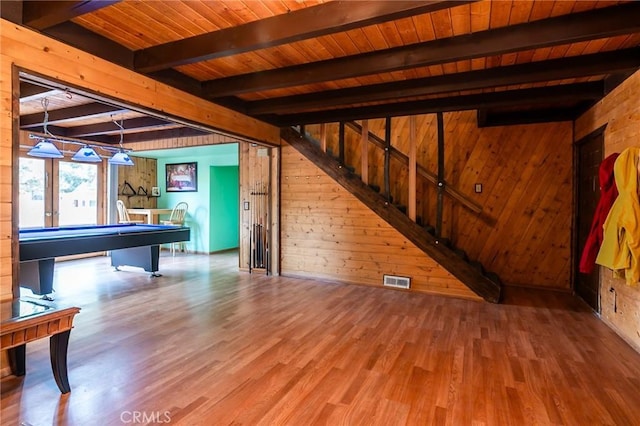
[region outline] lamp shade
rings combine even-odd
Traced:
[[[64,156],[53,143],[47,140],[42,140],[35,145],[28,153],[28,155],[36,157],[49,158],[61,158]]]
[[[134,164],[133,162],[126,152],[122,151],[120,151],[113,155],[108,161],[111,164],[118,165],[122,165],[133,166]]]
[[[87,162],[98,162],[103,161],[91,146],[85,145],[79,150],[75,153],[72,159],[76,161]]]

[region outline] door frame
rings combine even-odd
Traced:
[[[573,206],[572,229],[572,257],[570,276],[571,288],[574,295],[577,295],[576,290],[578,270],[578,265],[583,248],[578,245],[578,212],[579,176],[580,165],[579,162],[580,157],[579,155],[580,147],[589,141],[603,135],[608,123],[606,123],[600,127],[576,141],[575,138],[575,120],[573,126],[574,141],[573,146],[573,198],[572,202]],[[601,278],[599,275],[598,280],[597,292],[598,308],[593,310],[600,315],[600,296]],[[603,159],[605,158],[604,151],[605,146],[603,137],[602,145]]]

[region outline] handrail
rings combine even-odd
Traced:
[[[476,214],[480,214],[483,210],[482,206],[469,199],[463,194],[456,189],[446,184],[445,183],[444,189],[450,196],[459,202],[464,206]],[[438,183],[437,176],[429,171],[421,165],[417,165],[417,173],[436,186]],[[391,157],[400,161],[408,167],[409,161],[408,156],[392,146],[390,150]],[[384,140],[369,131],[369,141],[373,142],[378,148],[385,149],[386,144]],[[362,126],[352,121],[348,121],[344,124],[359,133],[362,133]]]

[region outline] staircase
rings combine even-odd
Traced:
[[[489,302],[496,303],[500,302],[501,288],[501,283],[497,275],[490,272],[486,272],[479,262],[470,261],[464,251],[451,246],[450,242],[446,239],[437,237],[433,227],[412,221],[405,213],[401,206],[395,206],[379,193],[379,189],[367,185],[354,173],[353,169],[339,163],[336,159],[324,152],[309,139],[292,128],[282,128],[280,137],[311,161],[403,235],[479,296]]]

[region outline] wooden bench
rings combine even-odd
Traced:
[[[67,371],[67,351],[69,338],[74,316],[81,310],[77,307],[60,308],[53,304],[39,300],[19,299],[2,303],[0,330],[0,350],[7,350],[11,371],[15,376],[23,376],[26,372],[26,344],[35,340],[50,336],[50,355],[53,375],[62,394],[70,392]]]

